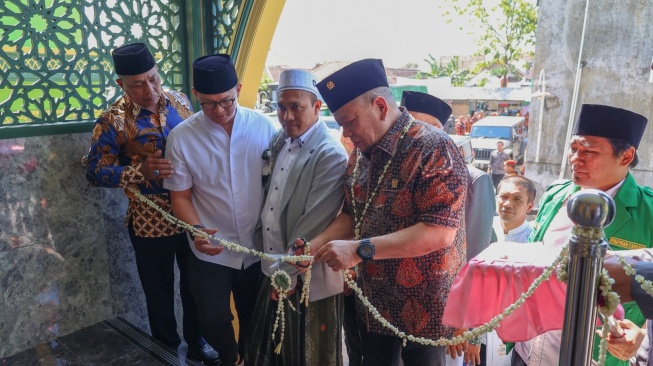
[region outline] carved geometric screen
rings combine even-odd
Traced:
[[[244,0],[213,0],[211,3],[211,21],[210,34],[212,43],[212,47],[215,53],[226,53],[231,45],[236,28],[235,28],[238,18],[241,12],[241,6]]]
[[[185,36],[186,22],[185,7],[199,5],[200,1],[188,0],[0,0],[0,126],[32,125],[79,121],[93,121],[107,106],[118,98],[121,93],[116,83],[110,51],[125,43],[146,42],[154,53],[165,87],[189,92],[187,50],[188,39],[192,34]],[[245,0],[211,0],[207,13],[201,15],[208,26],[209,49],[213,52],[226,53],[234,40],[235,28]]]
[[[95,120],[100,113],[121,94],[116,82],[110,51],[126,43],[146,42],[154,54],[166,89],[187,90],[187,82],[184,77],[187,66],[184,35],[185,31],[184,0],[0,0],[0,126]]]

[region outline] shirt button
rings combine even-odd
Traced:
[[[269,229],[271,228],[266,228],[267,231],[271,230]]]
[[[273,210],[272,206],[271,209],[270,207],[271,211]]]
[[[281,171],[285,170],[283,169],[285,168],[281,168]]]
[[[275,187],[275,190],[278,190],[278,187]]]
[[[291,150],[289,147],[288,151],[290,152]]]

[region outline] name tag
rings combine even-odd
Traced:
[[[609,238],[609,244],[612,245],[627,249],[637,249],[646,248],[646,245],[634,242],[629,241],[622,239],[614,237]]]

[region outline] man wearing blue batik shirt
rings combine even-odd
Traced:
[[[137,187],[141,193],[169,213],[171,209],[169,192],[163,186],[163,179],[172,176],[173,168],[169,161],[163,158],[167,136],[172,129],[193,113],[191,104],[186,96],[179,92],[162,90],[160,77],[152,54],[143,42],[121,46],[112,52],[118,85],[123,89],[124,95],[100,115],[95,124],[89,154],[82,159],[87,168],[86,177],[92,185],[111,188],[124,188],[129,199],[126,221],[131,242],[134,250],[139,277],[145,294],[150,326],[153,337],[175,351],[180,344],[174,310],[174,260],[178,263],[180,275],[180,293],[183,309],[183,333],[191,354],[207,362],[217,362],[218,354],[200,338],[195,310],[195,303],[187,286],[185,263],[190,252],[184,231],[167,222],[162,216],[126,190],[130,187]]]

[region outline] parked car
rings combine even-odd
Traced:
[[[328,128],[331,135],[336,141],[343,142],[342,139],[342,132],[341,128],[338,124],[333,116],[320,116],[320,118],[324,121]]]
[[[270,113],[265,113],[265,114],[272,123],[277,129],[281,129],[281,125],[279,121],[278,116],[276,112],[272,112]]]
[[[472,146],[471,138],[469,136],[457,135],[452,135],[448,135],[451,137],[458,147],[462,154],[466,163],[469,164],[473,164],[474,160],[474,152]]]
[[[452,135],[456,133],[455,124],[455,116],[451,115],[450,115],[446,122],[444,122],[443,126],[443,130],[448,134]]]
[[[504,145],[504,151],[513,159],[522,162],[524,153],[526,149],[527,135],[524,118],[512,116],[489,116],[478,121],[473,125],[469,135],[473,146],[474,154],[474,166],[482,170],[487,170],[488,165],[491,152],[496,149],[497,142],[501,141]]]

